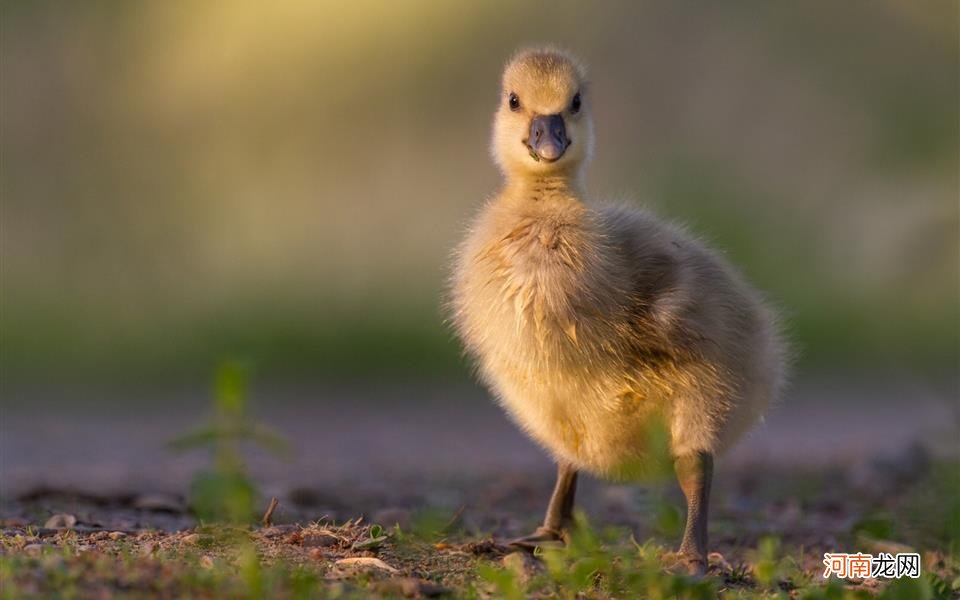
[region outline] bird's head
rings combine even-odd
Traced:
[[[574,57],[563,51],[551,48],[520,51],[508,62],[503,72],[500,98],[494,121],[492,147],[494,160],[506,175],[568,174],[576,176],[589,159],[593,141],[593,130],[584,69]]]

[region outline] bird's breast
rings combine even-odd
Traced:
[[[584,285],[581,260],[569,242],[569,235],[564,226],[537,225],[511,232],[509,241],[491,252],[486,265],[481,266],[479,276],[485,280],[484,286],[493,292],[489,300],[497,319],[501,320],[506,330],[502,332],[510,342],[536,355],[538,361],[547,360],[545,354],[575,350],[577,341],[577,321],[583,318],[581,308]]]

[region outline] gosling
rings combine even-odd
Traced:
[[[761,417],[782,386],[786,353],[774,315],[759,296],[723,258],[675,226],[632,208],[585,204],[583,172],[591,156],[593,137],[590,97],[582,64],[565,51],[550,48],[521,51],[506,64],[492,135],[491,153],[505,179],[501,192],[480,209],[456,255],[451,286],[451,321],[481,377],[515,422],[554,457],[558,465],[557,479],[542,527],[513,543],[528,548],[562,541],[571,522],[577,474],[582,470],[604,478],[629,479],[649,460],[652,419],[663,419],[674,469],[687,503],[687,522],[677,557],[690,573],[703,574],[707,565],[707,517],[714,456],[726,449]]]

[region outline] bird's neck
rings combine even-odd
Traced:
[[[583,186],[580,178],[566,173],[559,174],[525,174],[508,178],[506,184],[506,192],[513,197],[535,202],[557,198],[575,199],[579,200],[583,198]]]

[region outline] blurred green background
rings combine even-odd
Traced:
[[[442,295],[448,257],[470,215],[500,182],[486,150],[501,63],[520,45],[552,41],[580,54],[590,66],[598,146],[588,185],[596,197],[637,202],[683,222],[722,249],[783,309],[800,353],[800,377],[822,373],[951,373],[958,361],[958,51],[956,2],[646,3],[384,2],[280,2],[4,3],[2,11],[2,293],[0,366],[5,385],[193,381],[225,356],[251,358],[262,377],[275,380],[461,378],[467,373],[443,320]]]

